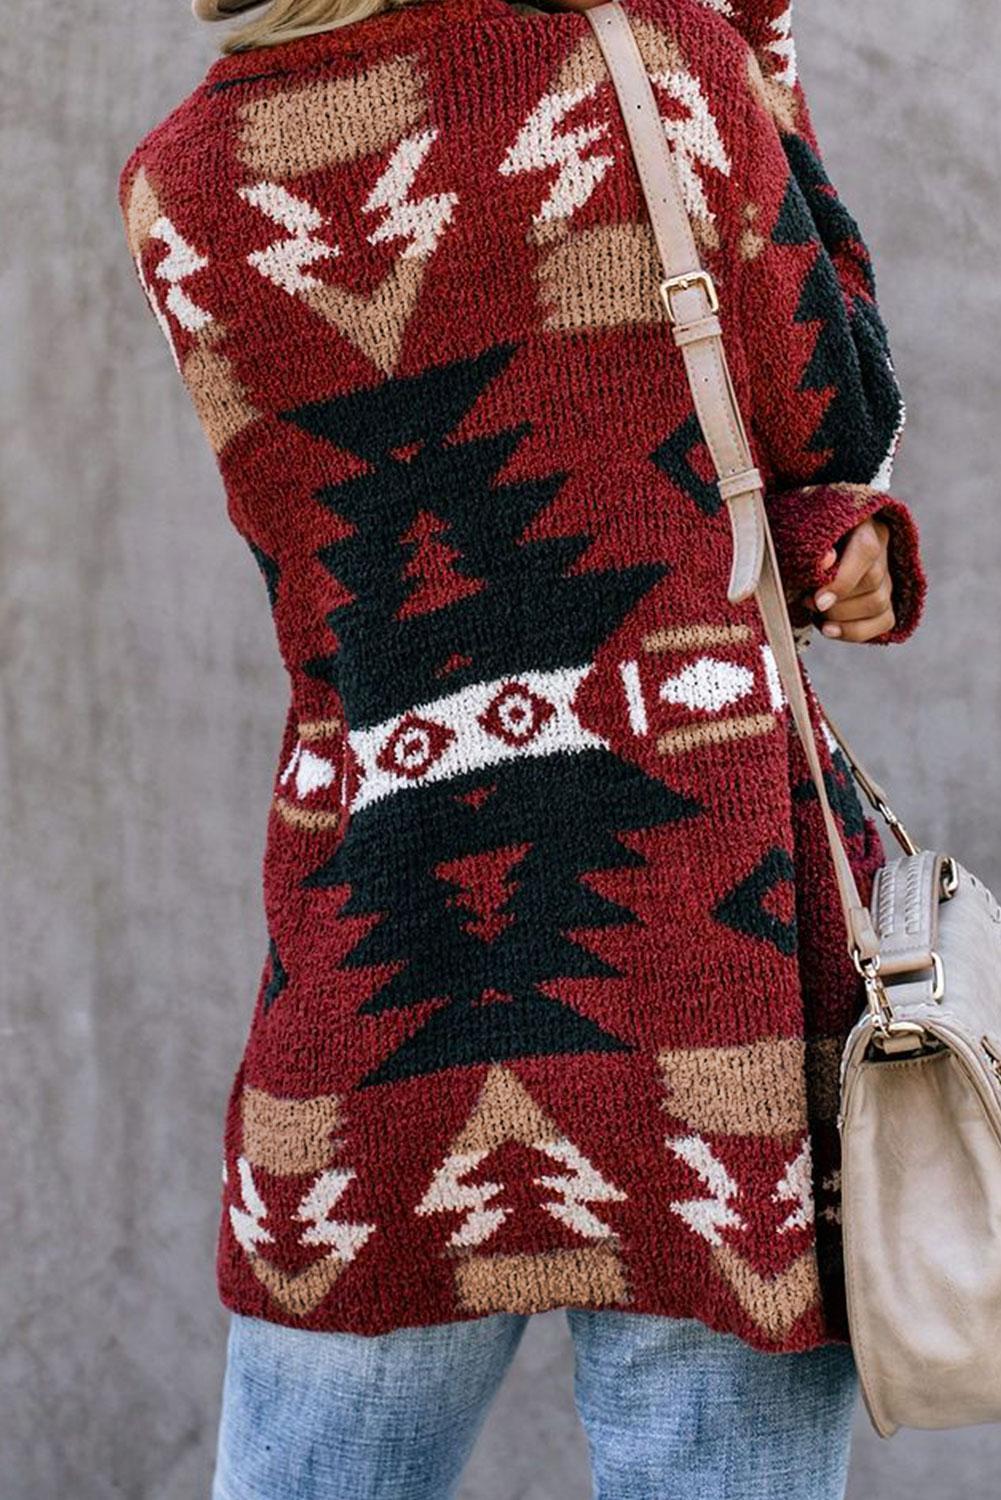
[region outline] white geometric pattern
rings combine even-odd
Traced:
[[[321,1172],[302,1199],[296,1210],[295,1217],[307,1225],[300,1238],[302,1245],[330,1247],[329,1259],[336,1259],[344,1263],[352,1261],[376,1229],[373,1224],[351,1223],[330,1219],[329,1215],[356,1174],[354,1170],[329,1168]]]
[[[742,665],[713,657],[705,656],[686,667],[682,672],[663,681],[658,694],[663,702],[681,704],[693,710],[718,712],[752,693],[755,685],[754,673]]]
[[[325,221],[319,210],[305,200],[297,197],[279,184],[263,181],[253,186],[238,189],[242,198],[288,232],[288,237],[274,242],[263,250],[254,252],[247,257],[248,262],[275,285],[294,296],[321,286],[319,279],[309,274],[306,268],[320,260],[335,258],[341,254],[339,246],[314,238],[314,233],[322,227]]]
[[[561,1201],[543,1204],[545,1210],[585,1238],[600,1239],[614,1236],[612,1229],[592,1213],[586,1205],[593,1203],[625,1201],[627,1195],[607,1181],[569,1139],[564,1137],[552,1142],[539,1144],[538,1149],[566,1167],[566,1174],[558,1176],[545,1176],[534,1179],[536,1183],[562,1195]]]
[[[502,1190],[501,1185],[492,1181],[470,1184],[462,1180],[492,1154],[487,1149],[450,1154],[436,1173],[415,1212],[422,1216],[440,1212],[465,1212],[465,1217],[447,1242],[454,1248],[472,1248],[484,1244],[513,1213],[510,1208],[488,1206]],[[535,1184],[560,1194],[560,1199],[539,1205],[549,1214],[587,1240],[613,1239],[614,1231],[594,1214],[587,1205],[594,1203],[625,1201],[626,1195],[605,1179],[569,1139],[561,1137],[553,1141],[535,1143],[534,1149],[566,1167],[566,1173],[533,1178]]]
[[[781,82],[791,88],[797,83],[797,66],[795,42],[792,35],[793,5],[791,0],[786,9],[769,22],[774,38],[765,44],[767,50],[777,58],[779,64],[773,75]],[[700,0],[705,7],[731,19],[735,17],[734,7],[730,0]]]
[[[667,677],[658,685],[657,694],[660,701],[684,707],[693,712],[719,713],[752,694],[757,686],[753,668],[729,659],[706,655],[698,658],[676,674]],[[650,724],[639,663],[632,658],[618,663],[631,729],[640,738],[649,732]],[[765,641],[758,647],[771,710],[778,714],[787,704],[772,649]]]
[[[738,1186],[701,1135],[694,1134],[667,1140],[667,1145],[674,1155],[691,1167],[703,1181],[711,1196],[706,1198],[671,1202],[669,1206],[692,1230],[712,1245],[717,1246],[723,1243],[720,1230],[726,1227],[742,1230],[747,1227],[740,1215],[731,1205],[730,1200],[740,1195]]]
[[[615,161],[612,155],[585,151],[607,135],[607,123],[579,126],[563,133],[559,129],[567,115],[583,101],[595,97],[598,82],[592,81],[569,91],[544,95],[529,116],[499,168],[501,175],[558,169],[558,173],[533,222],[539,225],[568,218],[587,201]]]
[[[264,1226],[262,1221],[267,1217],[268,1210],[257,1190],[250,1164],[245,1157],[241,1156],[236,1160],[240,1184],[242,1208],[231,1204],[229,1208],[229,1217],[235,1236],[248,1256],[256,1255],[259,1244],[273,1242],[274,1237]]]
[[[295,1218],[306,1225],[298,1242],[303,1245],[329,1247],[328,1260],[352,1261],[375,1230],[375,1225],[331,1220],[329,1215],[356,1174],[353,1170],[331,1168],[320,1172],[302,1198],[295,1212]],[[256,1186],[250,1162],[241,1155],[237,1161],[243,1208],[230,1204],[229,1217],[235,1236],[247,1255],[254,1257],[261,1243],[273,1243],[274,1235],[262,1224],[269,1212]]]
[[[455,1248],[472,1248],[486,1241],[508,1218],[510,1210],[502,1208],[489,1208],[488,1204],[502,1190],[500,1184],[491,1181],[469,1185],[462,1180],[490,1154],[487,1150],[451,1153],[436,1173],[415,1212],[423,1217],[438,1212],[465,1212],[466,1216],[450,1237],[449,1244]]]
[[[537,226],[566,219],[586,203],[616,160],[612,154],[586,151],[608,135],[605,121],[560,132],[561,123],[575,107],[598,93],[596,80],[573,89],[544,95],[529,116],[499,168],[502,175],[558,169],[558,174],[534,219]],[[714,222],[698,171],[698,167],[709,167],[728,177],[732,168],[714,118],[698,79],[684,67],[652,75],[653,82],[684,107],[687,115],[683,119],[663,119],[664,132],[672,145],[688,213],[704,221]]]
[[[833,734],[827,722],[826,718],[820,715],[820,726],[823,737],[832,755],[839,749],[838,743]]]
[[[370,213],[385,209],[384,221],[367,237],[372,244],[395,239],[405,239],[411,241],[402,252],[402,259],[430,256],[451,219],[459,197],[454,193],[443,193],[412,199],[410,195],[417,174],[438,134],[437,129],[430,128],[400,141],[364,206],[364,211]]]
[[[199,333],[214,321],[211,315],[192,300],[181,284],[188,277],[208,264],[207,258],[199,254],[180,234],[167,216],[161,214],[154,222],[149,231],[150,238],[159,240],[167,246],[168,252],[156,268],[156,277],[167,282],[169,287],[165,301],[166,305],[183,328],[192,333]],[[176,367],[182,372],[172,327],[145,274],[141,255],[137,255],[134,262],[140,283],[152,312],[166,340]]]
[[[651,75],[654,82],[687,111],[683,119],[662,119],[664,131],[673,148],[674,159],[688,213],[697,219],[714,223],[716,219],[710,209],[698,167],[708,167],[729,178],[731,163],[699,80],[684,67]]]
[[[156,267],[156,278],[166,281],[170,287],[166,299],[166,306],[185,330],[194,333],[200,332],[213,321],[211,314],[196,304],[183,289],[182,282],[208,264],[208,258],[198,253],[179,232],[166,215],[161,215],[150,228],[150,236],[163,242],[169,251]]]
[[[772,20],[771,25],[774,39],[767,44],[767,50],[777,58],[779,64],[774,75],[781,82],[791,88],[796,85],[798,76],[796,46],[792,33],[793,13],[793,6],[791,2],[783,13]]]
[[[739,1186],[704,1138],[697,1133],[667,1139],[666,1144],[673,1154],[692,1168],[705,1184],[710,1197],[672,1201],[669,1206],[693,1231],[715,1247],[724,1243],[720,1232],[724,1227],[745,1232],[749,1227],[734,1205],[741,1195]],[[811,1229],[815,1219],[811,1146],[809,1137],[804,1137],[797,1155],[788,1162],[771,1195],[772,1203],[795,1205],[777,1229],[778,1234]]]
[[[889,491],[892,483],[897,454],[903,433],[908,422],[908,411],[905,403],[901,401],[900,412],[897,425],[886,454],[870,483],[872,488],[883,493]],[[891,379],[896,382],[895,368],[890,357],[886,355],[886,364]]]
[[[769,694],[772,710],[778,713],[787,705],[787,701],[773,652],[769,644],[763,643],[760,648]]]
[[[296,795],[301,799],[320,789],[326,788],[334,783],[336,776],[336,768],[331,761],[318,755],[299,741],[280,777],[280,784],[285,785],[294,774]]]
[[[812,1166],[812,1156],[809,1137],[805,1137],[800,1150],[796,1157],[789,1162],[771,1200],[776,1203],[789,1202],[797,1205],[776,1232],[781,1234],[797,1229],[809,1228],[814,1219],[814,1200]]]
[[[626,660],[619,663],[619,669],[625,695],[630,721],[634,734],[641,737],[649,732],[649,723],[638,662],[634,660]]]
[[[348,740],[361,774],[352,812],[356,812],[381,799],[419,785],[435,783],[526,756],[537,756],[608,747],[607,741],[583,726],[573,704],[580,684],[591,669],[590,665],[547,672],[526,671],[515,678],[476,683],[371,727],[349,731]],[[516,713],[516,698],[524,705],[520,715]]]

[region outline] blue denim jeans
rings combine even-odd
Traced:
[[[453,1495],[483,1419],[518,1346],[527,1318],[508,1314],[369,1337],[304,1331],[232,1314],[213,1500],[444,1500]],[[761,1354],[731,1335],[715,1333],[696,1322],[631,1313],[571,1310],[567,1313],[575,1347],[574,1394],[590,1448],[595,1500],[840,1500],[844,1493],[857,1382],[852,1354],[845,1346],[832,1345],[801,1354]]]

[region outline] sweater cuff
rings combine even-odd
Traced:
[[[904,641],[915,631],[923,613],[927,582],[921,560],[919,532],[911,512],[903,502],[868,486],[853,484],[825,484],[768,494],[766,506],[783,582],[790,600],[790,612],[795,628],[807,624],[817,616],[802,603],[800,596],[813,592],[836,575],[837,564],[825,572],[819,567],[822,557],[862,521],[875,516],[889,527],[888,557],[893,584],[894,627],[871,640],[870,645]]]

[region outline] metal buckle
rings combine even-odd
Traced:
[[[856,946],[852,952],[854,966],[865,982],[866,997],[875,1030],[882,1036],[888,1036],[893,1022],[893,1015],[885,985],[879,973],[880,961],[878,954],[871,958],[864,959]]]
[[[957,865],[953,856],[948,855],[943,857],[941,872],[941,896],[943,900],[949,900],[953,898],[959,889],[959,874]]]
[[[880,959],[878,954],[865,960],[857,947],[852,950],[853,964],[865,983],[867,1002],[877,1040],[882,1044],[890,1044],[896,1039],[899,1048],[909,1041],[921,1046],[927,1044],[927,1031],[917,1022],[895,1020],[886,985],[880,974]],[[938,1001],[943,998],[945,991],[944,967],[939,953],[932,951],[934,977],[932,999]]]
[[[706,269],[700,269],[695,271],[667,278],[661,282],[660,293],[666,309],[668,319],[672,327],[677,326],[677,318],[674,312],[671,297],[674,292],[688,290],[694,286],[701,285],[707,297],[711,315],[715,315],[719,310],[720,304],[717,290],[712,276]]]
[[[907,855],[914,855],[922,852],[920,847],[912,837],[892,808],[884,800],[870,798],[875,809],[882,817]]]

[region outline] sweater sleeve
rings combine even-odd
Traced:
[[[835,572],[822,573],[819,559],[862,521],[872,516],[887,523],[896,625],[874,640],[883,643],[908,639],[920,622],[926,590],[917,528],[908,506],[887,494],[905,413],[882,317],[877,306],[873,268],[859,229],[826,173],[799,78],[791,25],[792,7],[778,0],[712,0],[748,43],[748,120],[735,178],[742,198],[739,307],[752,387],[751,428],[768,489],[767,504],[785,584],[793,597],[815,589]],[[811,618],[803,605],[795,605],[797,624]]]
[[[231,442],[258,419],[250,397],[242,386],[228,346],[234,299],[232,268],[216,249],[211,202],[185,179],[187,133],[169,118],[143,140],[122,169],[119,180],[119,200],[126,236],[139,284],[169,349],[206,436],[218,460]]]

